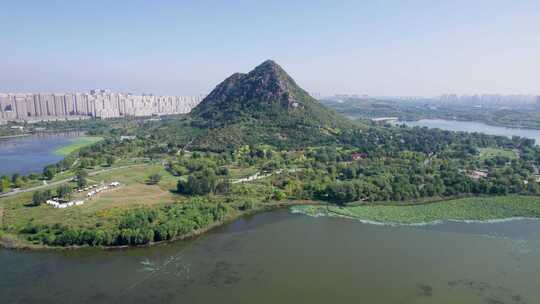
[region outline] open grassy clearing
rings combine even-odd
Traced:
[[[478,151],[480,151],[479,158],[482,160],[488,159],[496,157],[504,157],[508,158],[512,160],[517,158],[516,154],[514,151],[510,150],[495,148],[483,148]]]
[[[229,168],[230,176],[231,179],[236,179],[245,177],[250,176],[258,172],[258,169],[254,167],[246,167],[248,168],[237,166],[233,166]]]
[[[484,221],[517,217],[540,218],[540,197],[532,196],[503,196],[499,197],[480,197],[459,199],[436,203],[420,205],[397,206],[379,206],[375,205],[365,206],[346,207],[328,206],[302,206],[294,207],[294,211],[311,215],[319,215],[340,216],[358,219],[358,220],[369,221],[392,224],[415,224],[426,223],[444,220],[461,220]]]
[[[69,226],[82,227],[93,227],[97,225],[110,225],[110,219],[121,213],[123,210],[143,205],[156,205],[175,201],[183,197],[172,192],[176,185],[176,178],[170,175],[161,165],[152,164],[119,169],[105,172],[89,177],[89,181],[109,183],[116,180],[121,184],[119,188],[106,191],[86,201],[85,205],[61,209],[55,209],[45,204],[37,207],[27,205],[32,199],[32,192],[25,193],[12,197],[0,199],[0,208],[4,208],[3,229],[12,232],[17,232],[30,222],[35,224],[52,225],[57,223]],[[147,185],[146,180],[149,175],[157,172],[163,177],[158,185]],[[86,192],[74,194],[73,199],[86,199]]]
[[[59,148],[54,151],[54,154],[66,156],[75,151],[86,146],[92,145],[93,144],[104,139],[101,137],[95,137],[85,136],[83,137],[79,137],[75,139],[68,145]]]

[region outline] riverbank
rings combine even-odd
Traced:
[[[301,206],[292,208],[292,212],[315,216],[330,216],[348,218],[367,223],[389,225],[417,225],[434,224],[446,221],[481,222],[499,221],[509,219],[540,218],[540,196],[499,196],[495,197],[475,197],[450,200],[429,204],[401,205],[373,205],[340,207],[336,206]]]

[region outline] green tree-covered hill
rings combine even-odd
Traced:
[[[192,126],[204,130],[194,141],[193,145],[203,148],[219,150],[246,144],[260,144],[265,143],[280,147],[292,147],[336,142],[338,134],[344,130],[356,127],[351,121],[332,110],[322,105],[296,84],[294,80],[274,61],[268,60],[263,63],[247,74],[235,73],[217,86],[191,113]]]

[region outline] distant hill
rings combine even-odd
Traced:
[[[354,124],[346,118],[321,104],[300,87],[296,83],[280,66],[269,59],[247,74],[236,73],[229,77],[217,86],[191,113],[193,125],[205,130],[193,143],[201,148],[218,149],[232,148],[239,145],[250,144],[270,144],[275,146],[288,147],[328,143],[336,141],[336,135],[345,129],[355,128]]]

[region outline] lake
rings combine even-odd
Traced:
[[[501,127],[488,125],[480,122],[466,121],[460,121],[437,119],[424,119],[417,121],[408,121],[402,122],[411,127],[418,126],[432,128],[438,128],[451,131],[478,132],[493,135],[508,136],[506,137],[517,136],[535,139],[536,143],[540,145],[540,130],[531,129],[515,128]]]
[[[10,175],[17,173],[24,175],[34,172],[40,174],[46,165],[53,164],[63,159],[63,155],[57,155],[53,153],[56,149],[69,144],[78,137],[84,135],[79,132],[70,132],[66,133],[52,133],[34,134],[29,136],[4,139],[0,139],[0,175]]]
[[[279,210],[241,218],[197,238],[154,247],[111,251],[102,251],[93,249],[59,252],[26,252],[0,249],[0,293],[3,303],[289,303],[490,303],[522,304],[537,303],[540,298],[538,279],[540,272],[540,221],[527,220],[493,224],[475,224],[451,223],[424,227],[371,225],[344,219],[324,217],[315,218],[291,213],[287,210]]]

